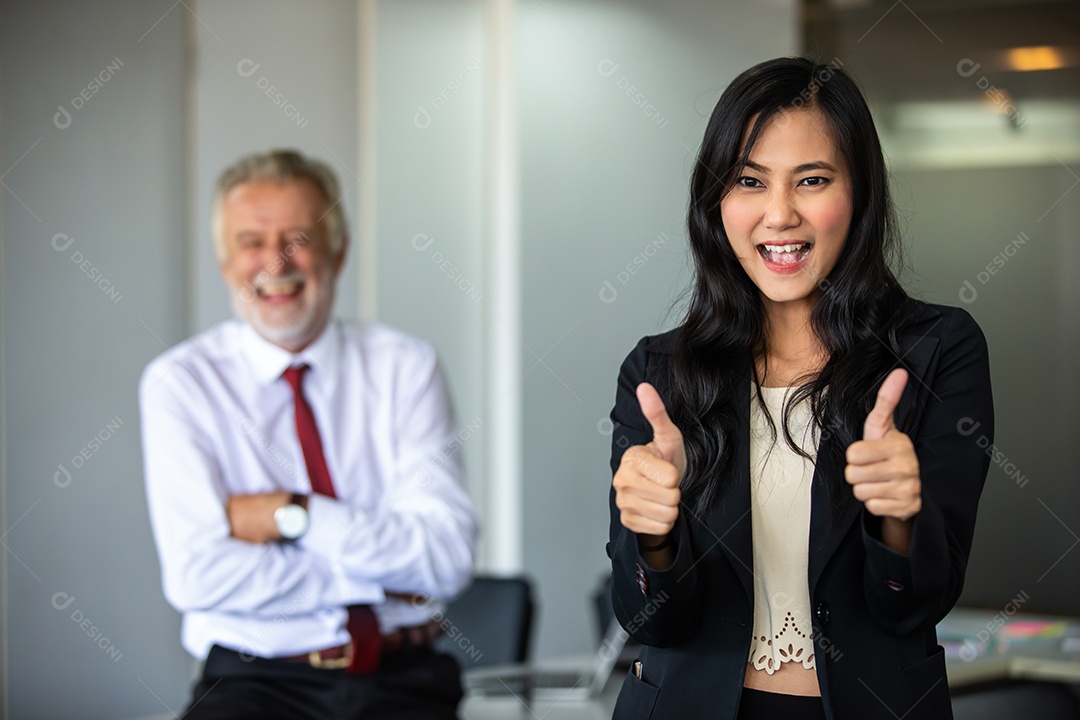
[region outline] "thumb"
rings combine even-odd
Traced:
[[[894,420],[894,413],[908,380],[908,372],[902,368],[897,368],[892,371],[882,383],[879,389],[874,407],[868,415],[864,424],[863,440],[876,440],[884,436],[887,432],[895,427]]]
[[[669,417],[662,399],[652,385],[648,383],[642,383],[637,386],[636,394],[642,411],[653,431],[653,443],[661,453],[664,460],[671,462],[681,469],[685,468],[685,454],[682,433]]]

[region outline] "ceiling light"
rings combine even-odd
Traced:
[[[1060,69],[1068,65],[1065,53],[1059,48],[1051,46],[1014,47],[1005,52],[1005,63],[1008,70],[1021,71],[1036,71]]]

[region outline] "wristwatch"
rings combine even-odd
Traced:
[[[274,514],[274,518],[277,528],[283,539],[290,540],[296,540],[305,534],[309,526],[309,517],[306,508],[307,500],[306,496],[295,493],[291,497],[289,503],[277,509]]]

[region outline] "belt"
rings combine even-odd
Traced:
[[[381,641],[381,651],[383,655],[393,654],[412,648],[428,647],[444,632],[441,624],[433,620],[421,625],[399,628],[383,635]],[[347,669],[352,663],[354,652],[352,641],[343,645],[291,656],[279,657],[274,659],[290,662],[302,662],[319,669]]]

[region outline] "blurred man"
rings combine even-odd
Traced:
[[[176,346],[149,363],[140,386],[147,494],[167,600],[183,614],[182,644],[206,664],[185,718],[454,718],[461,693],[459,670],[452,658],[433,650],[432,598],[443,601],[463,590],[471,575],[477,531],[473,508],[463,489],[455,423],[443,374],[432,346],[384,326],[347,323],[332,318],[335,284],[344,263],[348,240],[337,181],[329,167],[291,151],[245,157],[219,177],[213,208],[213,233],[217,256],[238,317]]]

